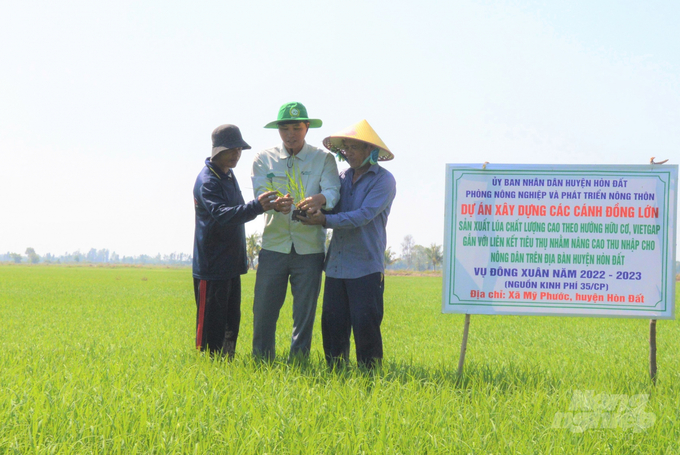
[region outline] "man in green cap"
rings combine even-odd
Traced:
[[[255,198],[273,188],[285,195],[276,200],[274,210],[265,211],[265,222],[255,286],[254,305],[253,356],[273,360],[275,356],[275,335],[277,321],[287,293],[287,285],[290,280],[293,297],[293,331],[289,357],[308,357],[311,347],[312,333],[323,268],[326,232],[322,226],[306,226],[293,219],[290,212],[294,203],[298,210],[306,211],[331,210],[338,201],[340,185],[337,166],[333,156],[322,149],[309,145],[304,140],[309,128],[319,128],[322,124],[322,120],[309,118],[305,106],[293,101],[280,107],[277,120],[268,123],[265,128],[277,128],[283,144],[261,151],[253,160],[252,179]],[[304,195],[297,200],[292,199],[289,182],[291,177],[297,177],[304,187]]]

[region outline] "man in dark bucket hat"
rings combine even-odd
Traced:
[[[251,148],[243,139],[237,126],[228,124],[217,127],[212,134],[212,152],[210,158],[206,158],[204,167],[198,176],[194,187],[195,227],[193,265],[194,288],[197,306],[196,343],[197,349],[223,354],[233,358],[240,325],[241,286],[240,275],[247,273],[247,260],[244,223],[273,208],[275,193],[266,191],[255,200],[245,204],[235,175],[232,170],[238,163],[242,150]]]
[[[325,229],[320,226],[306,226],[294,220],[291,213],[291,203],[300,211],[330,209],[338,202],[340,185],[336,163],[332,155],[320,148],[314,147],[304,141],[309,128],[319,128],[322,124],[322,120],[309,118],[306,107],[297,101],[281,106],[276,120],[267,124],[264,128],[277,128],[282,141],[281,145],[267,149],[257,154],[253,162],[252,175],[254,194],[258,196],[269,189],[276,189],[288,197],[280,197],[274,209],[265,213],[265,224],[255,286],[254,305],[253,356],[272,360],[275,356],[275,334],[277,321],[286,296],[289,279],[293,296],[293,331],[290,352],[291,358],[306,358],[310,351],[316,306],[320,290],[325,247]],[[298,179],[304,188],[303,194],[290,188],[291,177]]]

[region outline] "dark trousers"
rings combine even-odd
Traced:
[[[326,277],[322,313],[322,328],[323,344],[327,363],[331,366],[348,361],[349,355],[350,337],[352,330],[354,333],[357,361],[360,366],[372,367],[381,361],[383,354],[382,338],[380,328],[383,316],[383,302],[384,282],[382,273],[379,272],[354,279],[341,279]]]
[[[240,308],[241,302],[241,283],[240,276],[227,280],[214,280],[208,281],[194,278],[194,287],[197,307],[196,332],[196,348],[202,351],[208,349],[211,354],[217,353],[227,355],[231,358],[234,356],[239,330],[241,314]]]
[[[263,249],[259,252],[259,261],[254,292],[253,317],[253,356],[272,360],[275,358],[276,344],[276,327],[280,312],[285,300],[289,279],[293,298],[293,332],[291,340],[290,357],[308,357],[311,349],[312,335],[318,298],[320,292],[324,253],[318,253],[302,255],[298,254],[293,247],[290,253],[286,254]]]

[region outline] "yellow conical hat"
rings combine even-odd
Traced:
[[[342,153],[343,144],[341,139],[348,138],[364,142],[372,145],[376,147],[380,150],[378,160],[383,161],[393,160],[394,156],[388,148],[365,119],[326,138],[323,141],[324,146],[335,153]]]

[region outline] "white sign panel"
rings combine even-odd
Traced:
[[[665,319],[674,319],[676,228],[678,165],[621,166],[511,165],[464,165],[448,164],[446,170],[446,223],[444,247],[443,313],[631,317]]]

